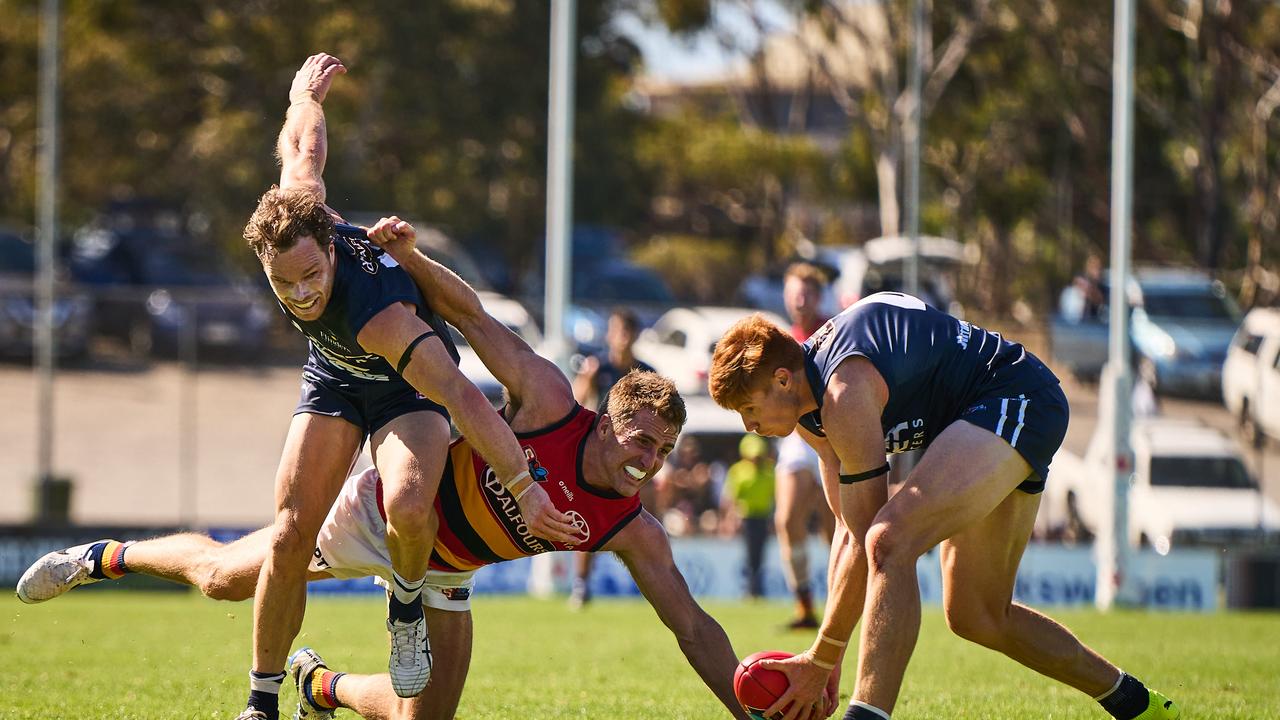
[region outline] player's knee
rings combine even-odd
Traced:
[[[874,572],[881,571],[907,563],[913,563],[916,559],[911,551],[909,542],[901,528],[902,524],[883,521],[876,521],[866,532],[864,544],[870,571]]]
[[[964,601],[956,600],[947,602],[944,606],[944,613],[948,627],[956,635],[971,642],[990,648],[999,648],[1003,637],[1004,613],[995,612],[970,598]]]
[[[396,535],[407,536],[421,536],[426,534],[430,528],[432,511],[432,503],[427,500],[417,493],[402,493],[393,500],[387,503],[386,511],[388,524],[395,528]]]
[[[229,601],[241,601],[251,598],[254,594],[258,574],[255,568],[241,568],[237,569],[213,565],[208,570],[201,580],[200,587],[202,594],[211,599]]]
[[[306,523],[297,513],[281,513],[277,517],[272,529],[270,550],[273,559],[289,561],[298,560],[304,564],[308,562],[314,550],[316,536],[319,530],[318,523]]]

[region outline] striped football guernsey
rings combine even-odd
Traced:
[[[640,499],[589,486],[581,475],[584,446],[597,421],[597,414],[578,405],[562,420],[541,430],[515,434],[528,460],[531,473],[547,492],[555,508],[568,515],[578,531],[579,542],[569,545],[533,536],[525,524],[515,501],[480,455],[463,437],[452,443],[434,508],[440,522],[430,563],[431,570],[462,573],[489,564],[556,550],[596,551],[641,511]],[[383,507],[381,479],[377,486],[379,509]]]

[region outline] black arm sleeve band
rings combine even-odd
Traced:
[[[396,366],[397,374],[403,375],[404,370],[408,365],[411,360],[413,352],[420,343],[429,338],[438,334],[435,330],[430,330],[423,333],[413,340],[407,347],[403,353]]]
[[[855,474],[839,474],[839,484],[851,484],[860,482],[890,473],[890,466],[887,462],[883,465],[875,469]]]

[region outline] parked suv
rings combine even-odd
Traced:
[[[1267,436],[1280,438],[1280,308],[1259,308],[1253,310],[1245,317],[1228,350],[1223,372],[1223,397],[1226,407],[1238,420],[1245,441],[1255,446],[1261,446]]]
[[[1197,271],[1170,269],[1139,269],[1130,280],[1127,293],[1131,309],[1130,338],[1135,366],[1161,393],[1179,393],[1215,397],[1220,394],[1222,367],[1230,341],[1240,322],[1240,313],[1220,283]],[[1052,357],[1076,376],[1084,378],[1096,377],[1107,357],[1109,329],[1105,310],[1097,319],[1082,317],[1078,309],[1083,307],[1077,287],[1070,286],[1061,293],[1059,313],[1050,322]]]
[[[1280,507],[1265,496],[1244,464],[1239,446],[1223,432],[1193,420],[1154,418],[1135,422],[1130,435],[1136,470],[1128,499],[1130,541],[1167,553],[1172,547],[1191,545],[1253,545],[1280,540]],[[1079,516],[1086,526],[1095,530],[1107,520],[1112,476],[1095,457],[1082,462],[1056,456],[1046,490],[1048,504],[1062,505],[1068,492],[1073,494]]]
[[[76,233],[69,262],[75,278],[94,295],[98,317],[97,332],[123,340],[136,354],[177,354],[185,341],[201,349],[222,349],[249,358],[264,346],[269,325],[278,313],[272,309],[264,282],[226,268],[217,247],[197,241],[184,227],[177,212],[150,209],[145,213],[109,213]]]
[[[36,258],[33,245],[17,232],[0,228],[0,357],[30,358],[34,351],[34,340],[37,318],[35,291]],[[92,302],[84,292],[67,284],[62,276],[66,274],[58,267],[52,315],[55,351],[60,357],[69,358],[80,357],[86,353],[93,316]]]

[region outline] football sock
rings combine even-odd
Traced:
[[[1119,720],[1132,720],[1147,710],[1149,703],[1149,692],[1142,682],[1127,673],[1123,673],[1111,690],[1096,699],[1104,710]]]
[[[393,580],[391,593],[389,599],[389,617],[400,622],[413,622],[422,617],[421,598],[421,591],[426,577],[411,582],[405,580],[398,574],[393,571]]]
[[[92,561],[93,567],[89,576],[98,579],[118,579],[128,572],[124,557],[129,544],[108,540],[93,544],[89,549],[87,557]]]
[[[322,667],[315,669],[305,687],[308,699],[313,705],[319,708],[328,710],[340,707],[340,703],[337,696],[337,683],[345,674]]]
[[[278,700],[282,684],[286,676],[285,672],[271,673],[262,673],[255,671],[250,671],[250,692],[247,705],[266,714],[269,720],[279,720]]]
[[[843,720],[890,720],[890,714],[872,705],[858,701],[852,701],[849,707],[843,717]]]

